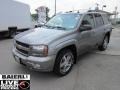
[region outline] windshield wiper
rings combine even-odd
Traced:
[[[57,28],[61,28],[59,27],[51,26],[47,25],[43,25],[46,27],[52,29]]]
[[[54,28],[66,30],[66,28],[58,26],[55,26],[43,25],[48,28],[52,28],[53,29]]]
[[[52,26],[47,25],[43,25],[46,27],[51,28]]]
[[[66,30],[66,28],[65,27],[55,26],[55,28]]]

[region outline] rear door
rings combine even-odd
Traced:
[[[110,17],[106,14],[103,14],[102,16],[104,21],[106,33],[107,32],[112,30],[112,26],[110,21]]]
[[[96,44],[100,44],[102,42],[105,32],[105,27],[103,19],[101,15],[102,14],[97,13],[95,15],[94,13],[95,23],[94,36],[94,41]]]

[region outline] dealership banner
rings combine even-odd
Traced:
[[[30,75],[28,74],[0,74],[0,90],[30,90]]]

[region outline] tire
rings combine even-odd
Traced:
[[[14,38],[16,34],[16,29],[10,29],[9,32],[9,38]]]
[[[74,58],[75,59],[73,54],[71,50],[67,49],[65,49],[61,51],[57,56],[54,67],[54,70],[53,70],[55,74],[57,74],[59,76],[64,76],[68,74],[71,70],[73,66],[74,62]]]
[[[107,34],[104,38],[103,43],[102,41],[102,45],[98,46],[98,49],[101,51],[105,51],[107,49],[109,42],[109,38]]]

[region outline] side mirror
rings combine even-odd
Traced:
[[[87,25],[81,25],[80,28],[81,33],[83,31],[87,31],[92,29],[92,27],[93,26],[89,25],[85,24]]]

